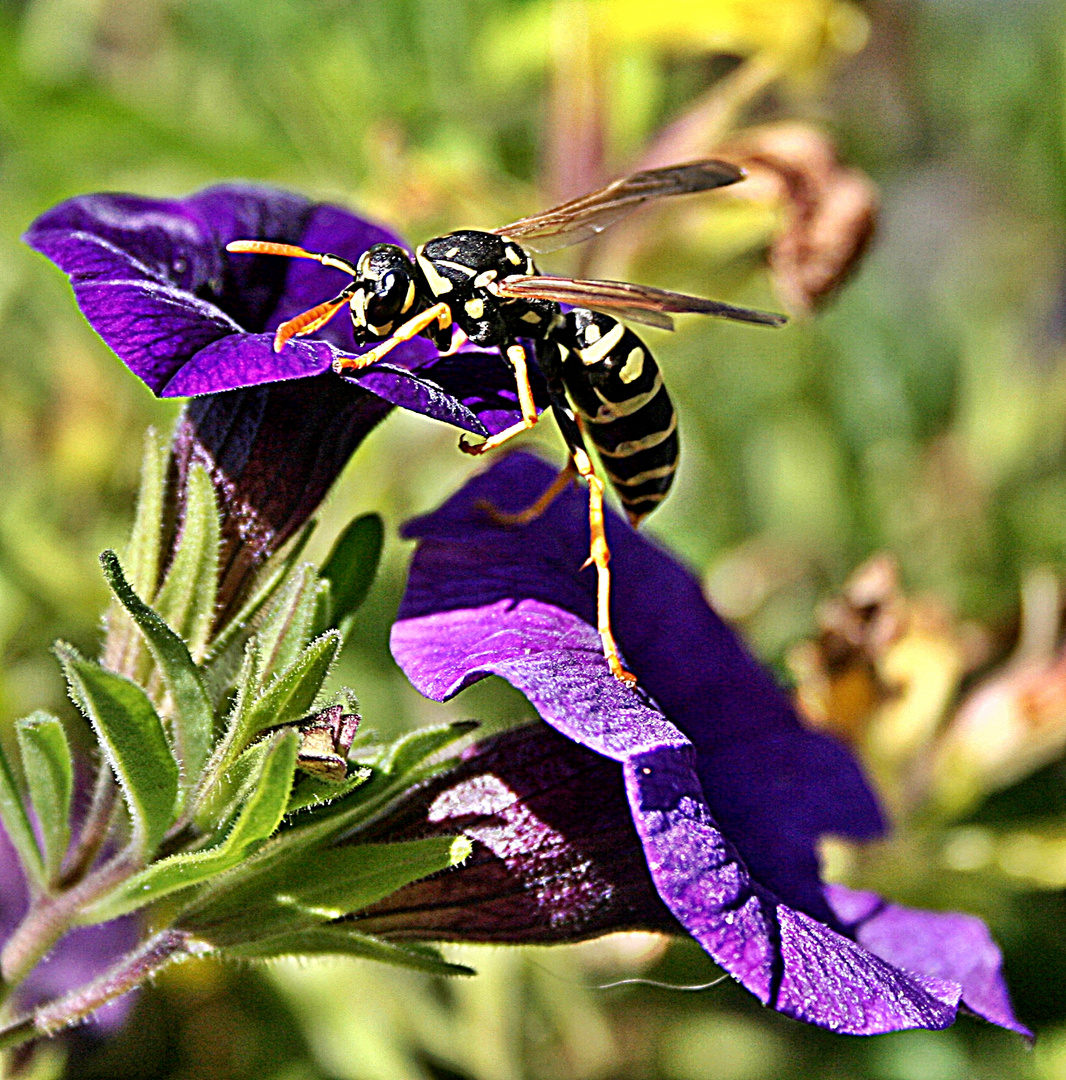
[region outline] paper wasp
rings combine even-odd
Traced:
[[[603,483],[594,472],[583,435],[597,447],[605,469],[634,527],[663,500],[671,486],[679,455],[676,416],[657,365],[646,346],[619,318],[673,330],[672,314],[696,313],[767,326],[782,326],[785,317],[650,287],[614,281],[584,281],[539,274],[527,249],[542,252],[587,240],[645,201],[728,186],[744,178],[741,170],[723,161],[705,160],[635,173],[577,199],[492,231],[461,230],[427,241],[411,256],[397,245],[378,244],[362,254],[356,263],[285,244],[243,239],[228,245],[228,251],[309,258],[349,274],[353,280],[336,296],[279,326],[274,347],[279,351],[289,339],[316,331],[346,305],[350,311],[357,343],[380,342],[360,357],[344,358],[335,365],[341,373],[379,361],[399,343],[424,333],[444,352],[466,339],[478,346],[497,347],[515,374],[522,420],[475,446],[459,441],[465,453],[483,454],[535,425],[538,417],[529,380],[526,342],[533,342],[535,362],[546,379],[551,408],[569,451],[569,462],[554,484],[529,509],[518,515],[495,514],[498,520],[519,524],[536,518],[577,474],[589,484],[590,560],[597,567],[597,624],[610,670],[621,680],[634,681],[621,662],[610,626],[608,551],[603,522]]]

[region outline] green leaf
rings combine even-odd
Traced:
[[[161,542],[161,532],[168,459],[167,443],[159,437],[153,429],[146,431],[135,520],[125,558],[132,587],[141,595],[152,596],[158,583]]]
[[[133,619],[148,643],[174,705],[173,733],[176,755],[182,767],[182,790],[185,794],[199,780],[213,743],[213,712],[201,677],[185,644],[160,616],[140,599],[125,579],[121,565],[114,552],[106,551],[100,556],[105,576],[115,595]]]
[[[177,922],[220,949],[284,933],[293,933],[370,906],[412,881],[458,864],[470,854],[471,842],[462,836],[433,838],[401,843],[332,848],[266,849],[252,873],[240,875],[215,894],[195,903]]]
[[[369,513],[354,519],[339,536],[320,572],[320,577],[330,583],[332,603],[330,625],[340,628],[346,634],[355,613],[365,600],[378,571],[384,538],[384,527],[379,514]]]
[[[261,657],[263,679],[288,668],[311,639],[316,608],[318,604],[318,577],[316,569],[310,564],[304,564],[295,570],[283,589],[273,603],[257,635]]]
[[[298,720],[309,712],[327,677],[341,644],[340,637],[334,630],[312,642],[282,674],[275,678],[251,705],[240,719],[240,730],[235,733],[234,746],[238,751],[252,738],[266,728]]]
[[[44,848],[44,869],[49,882],[56,879],[70,841],[70,814],[73,785],[73,762],[65,731],[59,719],[42,712],[36,712],[29,717],[16,723],[16,731],[31,802],[39,824]]]
[[[390,776],[401,776],[420,766],[427,759],[455,741],[478,728],[478,722],[473,720],[455,722],[441,726],[416,730],[388,747],[379,760],[372,762],[376,769]]]
[[[308,775],[301,777],[295,785],[286,811],[287,815],[300,810],[335,802],[368,780],[373,773],[370,768],[349,762],[346,779],[339,783],[333,783]]]
[[[186,641],[191,655],[198,660],[203,658],[214,621],[218,583],[219,518],[214,488],[208,472],[198,463],[189,470],[185,492],[186,503],[180,542],[164,582],[154,600],[154,606],[160,617]]]
[[[267,838],[278,827],[286,808],[294,776],[299,734],[294,730],[285,730],[272,737],[260,759],[259,766],[244,786],[249,795],[223,843],[204,851],[177,854],[160,860],[126,881],[96,904],[83,911],[78,921],[89,923],[106,921],[137,909],[168,894],[203,882],[239,864],[250,846]]]
[[[203,659],[203,665],[213,667],[225,658],[226,653],[240,640],[241,636],[258,613],[266,606],[289,579],[291,573],[316,526],[316,522],[312,519],[296,538],[280,563],[266,574],[265,578],[248,601],[211,642],[207,656]]]
[[[152,597],[158,585],[168,458],[167,444],[150,428],[145,437],[135,520],[125,558],[133,588],[141,595]],[[147,659],[140,636],[123,608],[113,600],[105,617],[108,630],[105,663],[110,669],[139,677],[147,676]]]
[[[82,658],[72,646],[57,642],[56,653],[63,666],[73,699],[85,713],[120,783],[132,823],[131,844],[141,857],[147,858],[157,845],[174,819],[178,788],[179,767],[170,750],[162,723],[146,693],[132,682]]]
[[[238,945],[222,950],[224,955],[245,959],[262,959],[289,956],[330,955],[349,955],[409,968],[431,974],[444,976],[475,975],[474,969],[446,961],[435,948],[421,945],[399,945],[359,932],[346,924],[327,924],[281,934],[266,939]]]
[[[45,885],[45,874],[41,854],[20,792],[6,755],[0,746],[0,819],[9,839],[16,850],[29,879],[36,889],[40,890]]]
[[[304,857],[290,861],[282,873],[272,878],[272,884],[279,902],[314,914],[323,919],[335,919],[367,907],[409,883],[465,861],[472,849],[471,841],[465,836],[452,837],[436,837],[399,843],[339,847],[309,853]]]

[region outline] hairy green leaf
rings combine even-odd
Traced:
[[[304,564],[293,571],[291,577],[272,604],[257,635],[262,662],[262,679],[289,667],[312,637],[317,600],[318,577],[316,569],[311,564]]]
[[[365,600],[378,571],[384,538],[384,527],[379,514],[369,513],[354,519],[339,536],[319,575],[330,583],[332,600],[329,625],[339,628],[346,635],[355,613]]]
[[[131,843],[141,857],[148,858],[174,819],[178,788],[179,767],[169,747],[162,723],[146,693],[135,684],[83,658],[69,645],[57,643],[56,652],[64,668],[72,698],[85,713],[120,783],[132,823]]]
[[[0,819],[9,839],[14,847],[32,885],[39,890],[45,883],[44,867],[40,851],[18,786],[6,755],[0,745]]]
[[[228,947],[283,933],[292,933],[364,908],[413,881],[458,864],[469,855],[471,844],[467,837],[437,837],[423,840],[355,847],[286,849],[275,845],[263,852],[254,873],[236,875],[220,890],[198,902],[179,919],[181,926],[219,947]]]
[[[203,658],[214,620],[217,591],[219,534],[218,509],[213,485],[209,475],[201,465],[196,464],[189,470],[185,492],[186,503],[180,541],[165,580],[154,601],[154,606],[161,618],[186,641],[191,655],[198,660]]]
[[[83,912],[80,920],[84,923],[102,922],[142,907],[165,895],[203,882],[236,866],[250,846],[265,839],[277,828],[285,811],[294,775],[299,734],[293,729],[274,734],[259,760],[257,769],[243,786],[248,795],[229,833],[219,845],[203,851],[177,854],[158,861],[128,880],[97,903]]]
[[[474,975],[475,971],[467,966],[446,961],[437,950],[429,946],[408,944],[400,945],[358,932],[347,924],[325,924],[278,935],[262,940],[234,946],[223,950],[223,954],[245,959],[263,959],[288,956],[327,955],[349,955],[410,968],[430,974],[445,976]]]
[[[211,750],[213,739],[213,713],[202,679],[185,644],[157,613],[139,598],[124,577],[122,566],[114,552],[106,551],[100,556],[104,574],[115,595],[135,622],[148,643],[174,705],[173,733],[176,755],[182,766],[182,792],[187,792],[198,781]]]
[[[31,802],[39,824],[44,852],[44,870],[49,881],[55,881],[70,841],[70,815],[73,786],[73,763],[65,730],[59,719],[42,712],[36,712],[29,717],[16,723],[16,731]]]

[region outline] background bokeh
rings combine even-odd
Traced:
[[[17,239],[30,220],[60,199],[98,189],[167,196],[233,177],[273,182],[374,215],[416,241],[457,226],[497,226],[633,167],[659,132],[744,67],[762,63],[771,74],[738,122],[804,119],[832,134],[844,162],[868,172],[883,193],[881,232],[858,273],[821,314],[778,333],[690,319],[675,335],[647,331],[681,415],[683,462],[673,495],[646,527],[705,577],[709,594],[783,680],[797,682],[813,721],[843,733],[863,756],[897,822],[894,838],[866,853],[827,845],[827,873],[905,901],[981,913],[1003,946],[1018,1013],[1041,1034],[1035,1053],[1011,1035],[964,1018],[951,1031],[838,1038],[777,1017],[727,982],[702,992],[589,988],[637,973],[682,984],[713,980],[716,969],[692,944],[631,936],[548,950],[456,949],[481,975],[451,984],[354,961],[237,970],[187,963],[144,992],[125,1032],[106,1045],[81,1032],[23,1063],[34,1076],[215,1078],[765,1080],[793,1077],[941,1080],[1066,1077],[1066,671],[1058,651],[1066,552],[1065,13],[1051,0],[669,0],[0,0],[0,719],[5,727],[38,706],[70,713],[48,645],[61,636],[92,652],[106,595],[95,554],[122,541],[130,521],[144,426],[170,426],[179,405],[154,400],[82,322],[63,277]],[[321,515],[315,555],[353,514],[378,509],[390,527],[385,564],[337,675],[359,693],[366,724],[385,734],[452,715],[503,725],[531,715],[525,701],[499,684],[484,684],[445,707],[422,701],[393,666],[386,644],[409,553],[395,526],[449,494],[476,465],[456,451],[454,430],[396,412],[358,453]],[[640,217],[611,243],[541,260],[546,269],[595,271],[765,307],[781,306],[762,257],[787,207],[711,196]],[[899,582],[882,583],[875,610],[852,595],[825,605],[875,553],[895,558]],[[867,636],[840,649],[840,612],[863,615]],[[529,440],[560,461],[558,439],[547,425]]]

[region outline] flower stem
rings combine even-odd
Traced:
[[[0,1030],[0,1050],[20,1045],[37,1037],[51,1035],[62,1029],[83,1021],[99,1008],[136,988],[171,962],[189,956],[202,954],[207,948],[186,932],[167,929],[154,936],[99,978],[66,996],[41,1007]]]

